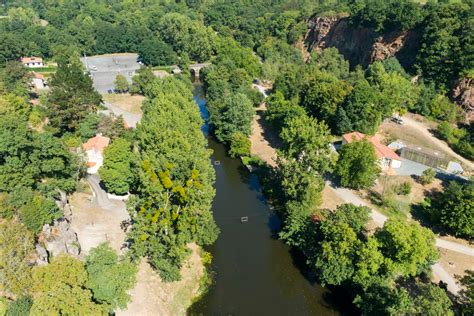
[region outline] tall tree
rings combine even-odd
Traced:
[[[101,95],[93,89],[91,78],[85,74],[79,59],[62,57],[58,62],[58,67],[50,82],[51,91],[48,97],[48,115],[51,125],[59,130],[58,132],[63,133],[67,131],[75,131],[84,118],[90,113],[96,110],[101,101]]]
[[[35,294],[35,298],[31,310],[31,315],[70,315],[74,314],[91,315],[107,315],[107,306],[102,306],[93,302],[91,291],[86,287],[88,275],[82,262],[68,255],[63,254],[53,258],[50,264],[43,266],[38,266],[33,269],[33,280],[31,288]]]
[[[358,141],[343,145],[340,154],[336,169],[336,173],[341,177],[341,184],[344,186],[357,189],[364,188],[368,188],[372,186],[380,173],[380,166],[373,146],[369,141],[365,140]]]
[[[34,251],[33,244],[33,234],[22,224],[15,220],[8,220],[0,222],[0,290],[4,293],[11,295],[25,295],[29,293],[31,289],[31,269],[29,265],[30,257]]]
[[[132,288],[135,283],[137,268],[135,265],[122,258],[119,258],[113,249],[107,244],[102,244],[97,247],[92,249],[86,259],[86,268],[88,276],[87,286],[91,289],[94,299],[99,302],[108,306],[111,312],[117,308],[124,309],[130,300],[130,296],[126,291]]]

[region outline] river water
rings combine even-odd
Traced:
[[[275,237],[280,225],[279,217],[271,211],[262,193],[257,176],[248,172],[238,159],[231,159],[226,154],[224,146],[208,135],[207,123],[202,130],[209,138],[209,146],[213,151],[212,160],[216,173],[216,195],[213,206],[214,217],[221,230],[219,237],[215,244],[207,249],[213,256],[213,269],[216,274],[214,283],[206,294],[189,309],[188,313],[194,315],[340,315],[326,300],[333,295],[317,284],[304,271],[304,266],[298,256],[293,255],[291,249]],[[207,121],[208,114],[202,88],[196,84],[194,93],[194,97],[199,106],[203,118]],[[249,217],[248,222],[242,224],[240,219],[245,216]]]

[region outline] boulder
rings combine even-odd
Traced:
[[[77,257],[80,253],[80,245],[78,241],[77,235],[71,227],[69,222],[63,219],[59,219],[61,220],[55,221],[52,226],[48,224],[43,226],[42,232],[38,235],[38,242],[47,252],[49,256],[56,256],[62,253],[66,253]],[[41,249],[37,249],[37,253],[40,257],[44,257]]]

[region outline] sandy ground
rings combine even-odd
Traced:
[[[109,241],[112,248],[119,252],[125,238],[125,233],[120,227],[120,223],[124,220],[130,218],[123,202],[117,201],[112,201],[112,206],[106,209],[98,206],[92,195],[83,193],[75,193],[70,200],[73,214],[71,223],[72,227],[77,233],[79,242],[81,246],[81,253],[85,255],[93,248],[104,242]]]
[[[380,127],[378,132],[384,136],[387,141],[393,141],[399,139],[409,144],[418,145],[422,147],[439,151],[445,154],[452,159],[459,161],[467,168],[474,171],[474,163],[471,161],[459,155],[450,148],[447,143],[433,136],[430,131],[431,130],[436,128],[436,123],[426,121],[424,118],[418,115],[408,114],[403,117],[404,125],[399,125],[388,120],[384,121]]]
[[[181,272],[182,278],[179,282],[164,283],[156,272],[152,270],[149,264],[143,259],[140,264],[137,276],[137,285],[129,292],[133,298],[124,312],[120,310],[116,312],[116,316],[135,316],[158,315],[163,316],[168,315],[173,316],[186,314],[186,310],[192,303],[192,298],[198,296],[199,286],[199,282],[203,275],[204,271],[203,265],[199,253],[199,247],[195,244],[190,244],[189,247],[192,251],[191,255],[183,267]]]
[[[123,94],[103,94],[102,96],[104,101],[111,103],[116,106],[125,111],[135,114],[142,114],[141,107],[142,102],[145,100],[145,97],[140,95],[130,95],[128,92]]]
[[[276,135],[270,135],[270,130],[265,121],[263,115],[266,110],[266,106],[264,102],[257,109],[257,113],[252,123],[252,133],[250,137],[251,143],[251,154],[257,156],[271,166],[276,168],[276,156],[277,158],[276,150],[280,145],[280,141]]]

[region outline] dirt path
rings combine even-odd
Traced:
[[[262,103],[257,109],[257,112],[254,119],[252,123],[252,134],[250,135],[251,147],[251,154],[257,156],[271,166],[276,168],[276,156],[277,158],[276,148],[281,147],[281,142],[277,136],[271,130],[264,118],[264,113],[266,110],[266,104]]]
[[[416,120],[410,116],[404,116],[403,118],[405,125],[413,128],[426,137],[430,139],[430,141],[436,145],[441,150],[447,153],[457,159],[467,167],[471,170],[474,170],[474,163],[458,154],[450,148],[448,144],[432,135],[430,131],[428,126],[424,123]]]

